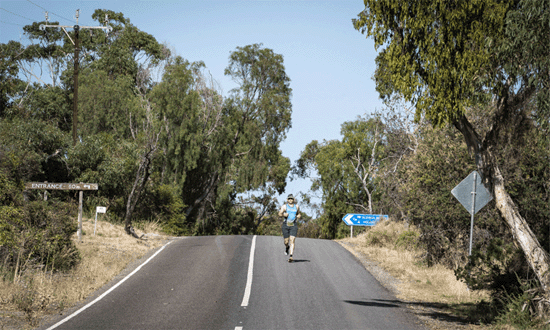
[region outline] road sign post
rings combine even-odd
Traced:
[[[373,226],[377,223],[382,219],[386,220],[389,218],[388,215],[370,214],[346,214],[342,219],[350,228],[350,235],[353,239],[353,226]]]
[[[469,248],[469,255],[471,255],[473,242],[473,235],[474,215],[489,202],[492,200],[492,196],[482,183],[482,179],[477,171],[473,171],[470,175],[457,185],[451,192],[454,197],[471,213],[471,224]]]
[[[80,242],[82,239],[82,218],[83,190],[98,190],[98,183],[52,183],[46,182],[42,183],[38,182],[30,182],[25,184],[25,189],[28,190],[40,189],[55,190],[79,190],[79,196],[78,219],[78,228],[77,235]]]

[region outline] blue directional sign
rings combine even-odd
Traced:
[[[352,226],[373,226],[382,219],[388,220],[388,215],[368,214],[346,214],[342,219],[347,225]]]

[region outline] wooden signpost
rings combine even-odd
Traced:
[[[30,182],[25,184],[25,188],[28,190],[38,189],[51,190],[79,190],[79,196],[78,219],[78,229],[77,233],[79,242],[82,240],[82,228],[83,190],[98,190],[98,183],[55,183],[43,182],[45,183],[37,182]]]

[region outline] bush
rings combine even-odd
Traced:
[[[298,235],[299,237],[316,238],[321,238],[322,236],[322,232],[321,227],[318,222],[317,220],[309,220],[299,225]]]
[[[34,264],[58,270],[66,270],[77,264],[80,259],[79,253],[70,237],[78,230],[75,220],[76,207],[70,204],[52,201],[47,202],[39,201],[25,203],[24,207],[0,206],[0,257],[3,263],[3,268],[23,270]]]
[[[504,298],[494,303],[498,304],[498,308],[499,312],[496,318],[496,323],[502,325],[509,326],[513,326],[519,329],[541,329],[548,328],[550,305],[546,302],[545,304],[546,299],[542,299],[542,291],[536,281],[521,281],[521,288],[519,293],[513,294],[506,294]]]
[[[418,245],[418,241],[419,235],[416,231],[406,230],[399,235],[396,241],[395,246],[398,247],[408,250],[413,250],[417,249]]]
[[[269,216],[259,224],[256,230],[256,235],[277,236],[282,236],[281,221],[278,216]],[[300,232],[305,225],[301,224],[298,230],[298,236],[302,237],[301,236]]]

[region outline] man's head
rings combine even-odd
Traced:
[[[290,204],[293,204],[295,200],[294,201],[294,197],[293,194],[289,194],[287,198],[287,202]]]

